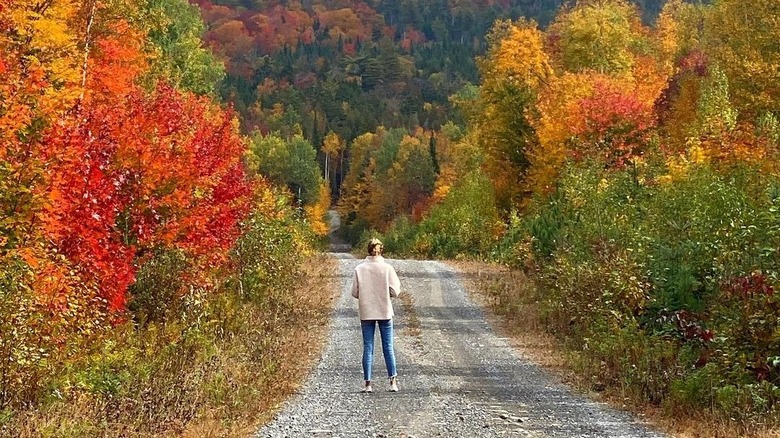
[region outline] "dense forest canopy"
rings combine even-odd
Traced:
[[[317,145],[330,130],[349,140],[380,125],[396,127],[438,127],[447,116],[447,97],[467,82],[475,82],[478,75],[473,60],[475,54],[483,50],[482,37],[495,19],[530,13],[541,18],[559,7],[560,1],[536,2],[452,2],[437,0],[428,2],[395,1],[363,2],[339,1],[309,2],[200,2],[203,17],[210,27],[205,40],[228,65],[228,78],[222,91],[226,99],[234,103],[243,117],[245,129],[278,130],[296,123],[302,126],[305,136]]]
[[[193,0],[199,7],[208,28],[204,40],[227,66],[227,77],[222,86],[223,99],[232,103],[240,114],[244,131],[278,132],[287,137],[295,135],[297,130],[319,150],[326,133],[333,132],[347,142],[378,127],[437,130],[454,116],[449,98],[468,84],[478,83],[480,79],[474,58],[486,50],[485,35],[496,20],[528,17],[546,27],[565,1],[561,0],[429,0],[380,0],[358,1],[351,0],[263,1],[237,0]],[[654,20],[664,0],[641,0],[636,2],[643,12],[646,21]],[[336,172],[332,185],[335,195],[343,173]],[[325,166],[325,154],[319,153],[320,164]]]

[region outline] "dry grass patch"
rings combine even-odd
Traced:
[[[404,330],[407,335],[416,337],[421,335],[421,327],[419,318],[414,308],[414,304],[413,297],[408,293],[402,293],[399,298],[404,312],[406,323]]]
[[[530,360],[540,365],[564,383],[574,387],[591,397],[607,403],[616,408],[630,411],[649,423],[653,424],[673,436],[679,438],[780,438],[780,430],[766,429],[756,425],[745,425],[704,414],[696,416],[682,412],[670,412],[656,406],[641,403],[625,397],[618,388],[607,388],[599,392],[593,390],[593,378],[577,373],[572,365],[579,361],[576,352],[567,351],[562,343],[546,331],[541,318],[541,311],[533,282],[521,272],[494,264],[471,261],[449,261],[448,263],[459,271],[462,280],[472,299],[485,309],[490,323],[499,333],[508,338],[512,346]]]
[[[109,365],[103,376],[75,372],[73,376],[109,384],[113,378],[122,379],[115,393],[75,390],[72,395],[62,400],[53,400],[35,409],[18,412],[0,422],[0,437],[200,437],[248,437],[272,417],[284,401],[296,391],[320,354],[326,338],[328,323],[339,288],[336,282],[337,261],[322,254],[305,260],[293,287],[271,292],[268,298],[256,303],[240,301],[228,296],[218,298],[214,313],[197,330],[174,323],[135,332],[129,324],[127,332],[116,333],[111,344],[113,349],[86,353],[85,361],[103,361]],[[85,383],[73,380],[74,386]]]
[[[336,283],[338,265],[335,259],[324,255],[319,255],[306,260],[299,283],[293,290],[295,306],[284,321],[279,320],[273,321],[278,327],[268,329],[273,338],[270,357],[246,357],[252,362],[236,363],[227,358],[224,367],[227,380],[232,382],[231,388],[243,389],[248,394],[246,400],[230,400],[237,402],[233,406],[222,404],[204,409],[204,414],[186,428],[182,436],[190,437],[246,437],[272,418],[286,400],[298,390],[324,347],[330,317],[339,288]],[[265,319],[257,324],[269,323]]]

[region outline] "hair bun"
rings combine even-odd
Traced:
[[[372,256],[379,255],[380,251],[379,251],[375,248],[379,247],[383,247],[383,246],[382,242],[378,239],[376,238],[372,238],[369,242],[367,246],[367,249],[368,255]]]

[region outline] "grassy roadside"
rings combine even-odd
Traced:
[[[340,290],[337,279],[338,262],[332,258],[322,254],[307,259],[302,266],[302,273],[297,286],[290,291],[296,296],[290,301],[296,304],[285,315],[287,320],[282,322],[269,334],[274,342],[273,357],[265,358],[258,364],[225,364],[236,369],[235,382],[239,387],[250,389],[254,396],[233,407],[229,404],[227,409],[223,403],[213,405],[204,410],[203,417],[192,423],[183,433],[183,437],[246,437],[258,429],[260,425],[269,421],[282,405],[300,386],[316,360],[320,356],[325,343],[330,315]],[[246,374],[241,368],[254,366],[255,372]],[[241,354],[236,357],[227,359],[241,359]],[[238,421],[230,421],[234,415]]]
[[[64,376],[74,388],[71,395],[60,400],[54,398],[35,410],[18,412],[0,422],[0,436],[19,437],[246,437],[271,418],[282,402],[295,391],[321,351],[334,301],[339,289],[335,283],[337,262],[323,254],[305,259],[293,287],[273,294],[259,302],[237,302],[226,297],[214,305],[215,309],[197,331],[178,324],[151,326],[145,330],[133,332],[129,324],[116,327],[111,349],[89,352],[80,366],[89,372],[75,371]]]
[[[686,416],[684,412],[669,412],[662,407],[649,405],[627,398],[620,388],[603,387],[596,376],[599,372],[580,358],[576,352],[566,349],[565,345],[545,330],[533,282],[522,273],[496,264],[468,261],[452,261],[448,264],[459,270],[465,286],[474,300],[485,310],[492,326],[509,339],[513,346],[525,356],[549,371],[557,378],[593,398],[617,408],[631,411],[647,422],[653,424],[677,438],[780,438],[780,431],[761,429],[752,425],[747,426],[725,421],[715,417],[702,416],[696,417]]]

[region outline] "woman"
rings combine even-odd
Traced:
[[[371,379],[374,345],[375,326],[379,326],[382,348],[389,379],[390,391],[398,391],[396,380],[396,365],[393,347],[393,328],[392,319],[394,315],[390,298],[400,296],[400,281],[393,267],[386,262],[382,256],[383,244],[377,239],[371,239],[368,245],[368,256],[355,269],[352,286],[352,296],[359,300],[359,310],[363,339],[363,351],[362,362],[365,384],[362,392],[372,392]]]

